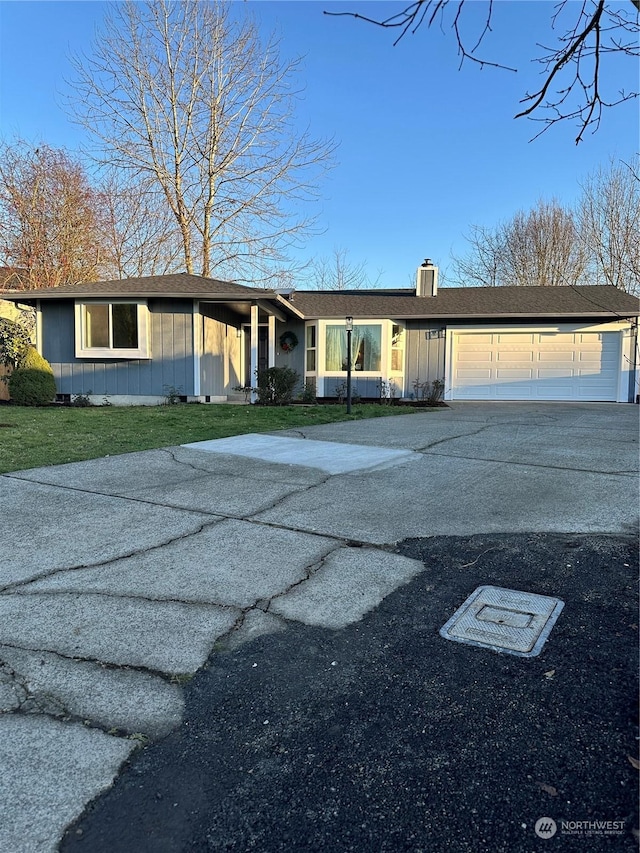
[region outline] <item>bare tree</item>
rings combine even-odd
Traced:
[[[578,284],[584,279],[588,263],[588,257],[571,212],[566,210],[556,201],[546,202],[541,200],[533,210],[518,212],[511,220],[492,229],[474,226],[467,239],[471,247],[469,254],[462,258],[454,258],[454,277],[461,285],[504,286],[557,286]]]
[[[492,229],[483,226],[471,225],[470,234],[465,238],[472,248],[466,256],[460,257],[453,255],[453,270],[451,276],[451,280],[464,286],[497,286],[505,283],[505,249],[506,229],[502,226]]]
[[[308,278],[308,284],[312,289],[333,291],[356,290],[367,288],[374,288],[379,282],[381,273],[372,281],[367,272],[366,262],[353,262],[349,260],[347,248],[334,248],[331,255],[314,259],[311,263]]]
[[[181,242],[175,219],[157,190],[140,182],[127,181],[125,174],[111,169],[101,179],[102,194],[104,199],[105,227],[104,238],[109,260],[107,275],[116,278],[136,277],[146,275],[160,275],[179,270],[182,265]]]
[[[544,53],[535,59],[543,68],[543,83],[536,91],[526,93],[521,102],[525,106],[515,117],[528,117],[544,123],[538,136],[560,120],[576,120],[579,128],[576,143],[581,141],[587,128],[598,129],[604,109],[638,97],[638,92],[617,91],[605,95],[602,90],[602,67],[606,57],[612,54],[634,58],[640,56],[638,12],[640,8],[640,0],[631,0],[628,9],[607,0],[583,0],[579,2],[561,0],[552,6],[551,27],[554,32],[555,43],[550,46],[538,45]],[[329,15],[348,15],[397,32],[396,44],[408,33],[414,34],[424,23],[428,28],[435,24],[454,32],[461,64],[466,60],[480,65],[517,71],[501,63],[483,58],[480,54],[484,39],[491,30],[494,7],[493,0],[485,0],[486,12],[483,25],[470,42],[464,35],[465,8],[471,5],[469,0],[414,0],[387,18],[370,18],[355,12],[324,12]],[[551,4],[540,4],[538,8],[548,10]]]
[[[255,24],[226,2],[175,2],[168,0],[140,3],[128,1],[111,6],[90,57],[76,57],[73,108],[76,118],[98,141],[97,159],[129,174],[160,191],[180,233],[183,263],[187,271],[249,280],[268,279],[273,269],[286,260],[287,249],[312,231],[313,217],[304,213],[305,204],[315,199],[317,181],[330,162],[333,145],[299,132],[294,125],[295,79],[300,60],[281,62],[274,38],[262,44]]]
[[[540,200],[536,207],[527,212],[518,212],[508,224],[505,235],[506,264],[511,283],[515,285],[551,286],[574,285],[583,280],[587,264],[587,257],[579,237],[573,215],[556,201],[547,202]]]
[[[42,143],[34,147],[22,141],[0,143],[0,264],[20,271],[20,280],[24,288],[53,287],[64,284],[98,279],[103,253],[102,222],[103,199],[93,187],[81,163],[63,150],[52,148]]]
[[[577,210],[580,233],[593,268],[595,281],[613,285],[635,295],[640,295],[640,178],[638,174],[637,164],[616,163],[612,161],[608,169],[601,168],[589,176],[581,185],[583,191]]]

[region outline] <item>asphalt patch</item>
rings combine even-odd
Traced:
[[[230,651],[217,651],[186,688],[185,722],[164,740],[141,750],[130,760],[111,790],[94,801],[67,833],[60,850],[99,853],[178,853],[182,851],[377,851],[530,853],[534,851],[623,851],[636,849],[638,771],[630,759],[637,759],[637,685],[638,661],[637,540],[631,538],[534,534],[406,540],[396,551],[424,562],[425,571],[360,621],[337,631],[296,626]],[[437,631],[461,603],[481,583],[560,597],[566,604],[539,657],[521,658],[444,640]],[[542,816],[557,822],[554,838],[537,836],[534,827]]]

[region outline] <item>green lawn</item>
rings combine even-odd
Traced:
[[[348,417],[344,405],[265,407],[217,404],[209,405],[180,404],[171,406],[147,407],[105,407],[79,408],[56,406],[45,408],[32,408],[7,405],[0,406],[0,473],[83,460],[246,433],[259,432],[375,417],[407,414],[438,409],[418,410],[380,405],[355,405]]]

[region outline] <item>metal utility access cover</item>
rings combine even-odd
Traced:
[[[480,586],[473,592],[440,630],[440,635],[446,639],[525,657],[532,657],[539,654],[564,605],[559,598],[489,586]]]

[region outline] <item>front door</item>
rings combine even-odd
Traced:
[[[244,360],[244,381],[246,386],[255,386],[257,383],[257,378],[251,375],[251,328],[249,324],[243,324],[244,342],[243,354]],[[268,366],[268,324],[260,324],[258,327],[258,360],[257,362],[258,370],[265,370]]]

